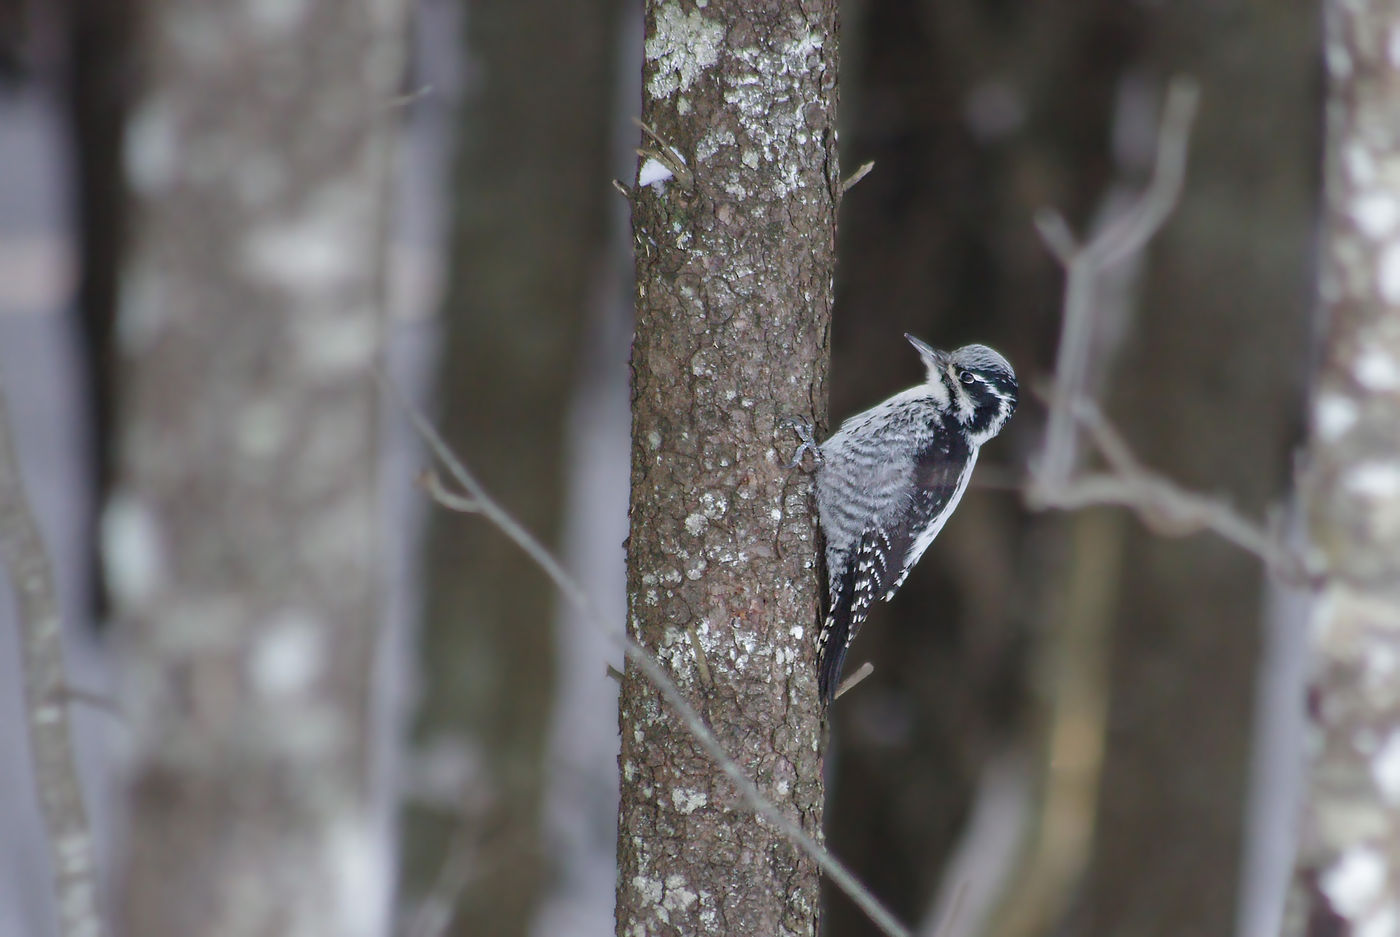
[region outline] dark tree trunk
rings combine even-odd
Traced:
[[[1395,52],[1400,16],[1393,6],[1328,2],[1326,7],[1327,119],[1320,291],[1323,332],[1321,366],[1310,407],[1310,438],[1302,486],[1310,542],[1325,565],[1326,579],[1311,611],[1312,670],[1308,706],[1312,763],[1302,825],[1297,872],[1284,931],[1287,935],[1394,934],[1400,917],[1400,697],[1396,692],[1396,634],[1400,619],[1400,445],[1396,417],[1400,394],[1400,182],[1388,169],[1400,156],[1395,130],[1400,106],[1400,63]]]
[[[377,397],[368,372],[378,345],[388,181],[404,47],[403,5],[395,2],[188,3],[162,0],[148,4],[144,40],[150,79],[133,114],[125,153],[139,216],[121,295],[117,488],[105,515],[105,550],[119,622],[131,757],[128,852],[119,900],[121,932],[134,935],[374,935],[384,928],[389,885],[375,872],[386,859],[368,789],[370,682],[380,561],[375,486]]]
[[[471,4],[465,18],[466,64],[474,80],[459,118],[443,339],[438,368],[439,427],[496,497],[547,544],[559,532],[566,472],[564,428],[591,303],[597,302],[608,256],[608,226],[617,196],[608,183],[610,127],[614,119],[618,0],[558,0],[544,16],[536,4],[505,0]],[[413,803],[406,812],[404,892],[410,904],[429,893],[458,837],[466,837],[458,852],[473,872],[460,883],[450,934],[526,935],[548,873],[540,827],[545,745],[555,682],[554,590],[532,562],[479,520],[437,511],[431,518],[424,553],[426,591],[419,661],[426,686],[413,732],[418,751],[469,751],[479,754],[480,768],[447,803]]]
[[[647,8],[643,119],[688,161],[682,176],[636,192],[633,215],[639,298],[633,365],[632,501],[628,563],[629,631],[660,659],[727,748],[773,800],[815,834],[822,820],[821,728],[814,659],[819,605],[809,478],[783,468],[795,439],[779,422],[790,415],[825,420],[825,377],[839,183],[834,138],[837,65],[837,14],[835,2],[779,3],[716,0],[703,7],[650,1]],[[819,878],[813,862],[755,817],[635,668],[629,666],[623,685],[617,934],[816,933]]]

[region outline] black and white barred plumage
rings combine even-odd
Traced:
[[[836,690],[846,651],[876,598],[890,600],[958,504],[973,470],[980,446],[999,432],[1016,409],[1018,388],[1014,371],[1005,358],[985,345],[969,345],[947,354],[905,334],[924,360],[929,379],[845,421],[838,432],[819,446],[803,443],[817,452],[816,487],[820,523],[826,542],[829,605],[818,639],[819,687],[823,700],[830,701]]]

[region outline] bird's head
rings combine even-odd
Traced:
[[[918,351],[928,371],[928,383],[942,389],[939,398],[946,396],[948,409],[966,429],[974,444],[979,445],[997,434],[1015,411],[1018,399],[1018,384],[1014,370],[1006,358],[988,346],[977,344],[966,345],[950,353],[935,349],[906,332],[905,337]]]

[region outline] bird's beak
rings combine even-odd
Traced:
[[[949,357],[947,353],[932,347],[913,335],[906,332],[904,336],[915,348],[925,360],[931,372],[935,369],[942,368],[947,362]]]

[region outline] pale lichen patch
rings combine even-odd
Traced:
[[[653,99],[662,100],[679,91],[685,92],[709,69],[717,63],[725,32],[722,24],[698,12],[684,13],[680,4],[665,4],[656,11],[653,31],[645,44],[646,61],[656,63],[656,69],[648,84],[648,91]]]
[[[672,800],[676,810],[682,814],[688,815],[708,804],[708,795],[702,791],[683,789],[678,788],[672,790]]]

